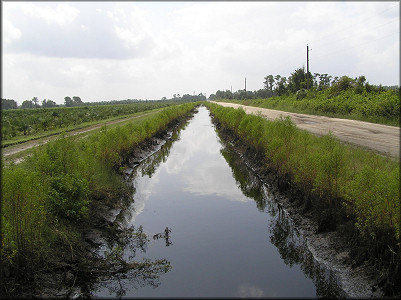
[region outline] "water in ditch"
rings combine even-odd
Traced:
[[[125,257],[137,261],[157,261],[163,259],[163,265],[168,266],[163,273],[149,267],[140,273],[101,280],[94,285],[90,293],[94,297],[272,297],[336,297],[342,295],[333,274],[318,264],[306,248],[304,240],[297,232],[284,210],[271,199],[265,186],[253,176],[235,153],[218,138],[206,107],[200,107],[198,112],[180,132],[176,134],[174,141],[169,141],[156,153],[133,168],[131,178],[135,191],[132,204],[123,214],[124,226],[138,229],[146,235],[145,241],[119,249]]]

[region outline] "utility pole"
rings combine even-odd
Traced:
[[[309,90],[309,47],[307,43],[307,90]]]
[[[246,76],[245,78],[245,89],[244,89],[246,93]]]

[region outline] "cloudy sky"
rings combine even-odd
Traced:
[[[400,80],[399,41],[400,1],[360,2],[340,1],[328,2],[236,1],[232,2],[210,1],[201,2],[185,1],[174,2],[166,1],[142,2],[136,1],[114,2],[66,2],[62,1],[30,2],[2,1],[2,98],[15,99],[19,104],[36,96],[41,101],[46,98],[62,104],[65,96],[80,96],[84,102],[130,99],[152,99],[170,98],[175,94],[210,94],[220,90],[238,90],[244,88],[244,78],[247,78],[247,90],[257,90],[263,88],[264,77],[270,74],[288,77],[295,69],[306,65],[306,44],[311,48],[309,65],[311,73],[326,73],[333,76],[347,75],[353,78],[364,74],[370,84],[398,85]]]

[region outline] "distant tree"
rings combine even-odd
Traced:
[[[65,102],[65,106],[68,107],[72,107],[74,103],[74,101],[68,96],[67,96],[64,98]]]
[[[11,99],[1,99],[1,108],[4,109],[16,109],[18,106],[16,101]]]
[[[357,81],[347,76],[343,76],[335,82],[331,87],[331,91],[333,96],[337,95],[343,91],[347,90],[347,89],[355,87]]]
[[[33,97],[32,102],[34,107],[36,108],[40,107],[38,98],[37,97]]]
[[[287,90],[287,78],[285,77],[281,77],[277,85],[276,92],[278,96],[282,96],[282,95],[286,94]]]
[[[294,71],[291,75],[288,80],[288,86],[289,90],[291,93],[295,93],[299,90],[303,88],[306,88],[306,75],[304,67],[303,68],[299,68]]]
[[[49,100],[44,99],[42,102],[42,107],[46,108],[47,107],[55,107],[59,106],[54,102],[55,101]]]
[[[271,92],[271,94],[273,93],[273,89],[274,79],[273,75],[269,75],[263,78],[265,79],[264,83],[265,89],[266,89]]]
[[[318,75],[319,81],[318,86],[318,90],[322,90],[330,87],[330,83],[332,78],[333,77],[327,74],[322,74],[314,73]]]
[[[237,97],[238,96],[234,94],[229,90],[224,91],[218,90],[215,95],[216,99],[241,99]]]
[[[198,93],[198,100],[206,100],[206,93],[204,96],[201,92],[199,95]]]
[[[161,97],[163,98],[160,100],[164,101],[168,99],[166,97]]]
[[[73,96],[72,101],[73,99],[74,105],[75,106],[77,106],[83,104],[83,103],[80,97],[76,96]]]
[[[365,89],[365,84],[366,80],[365,76],[360,76],[357,78],[355,78],[355,92],[359,94],[362,94]]]
[[[26,100],[21,104],[21,108],[25,109],[26,108],[33,108],[34,106],[31,100]]]

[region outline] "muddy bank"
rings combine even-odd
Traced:
[[[318,211],[312,209],[310,203],[306,202],[304,197],[299,194],[300,190],[292,186],[289,178],[280,178],[274,170],[264,167],[267,165],[263,154],[257,151],[253,148],[247,145],[231,131],[223,128],[216,119],[212,116],[213,121],[218,131],[220,137],[227,145],[231,150],[236,152],[255,176],[261,180],[265,185],[272,199],[280,205],[286,212],[295,224],[297,229],[306,241],[306,245],[316,261],[320,263],[322,267],[333,272],[339,285],[347,297],[356,298],[380,298],[385,296],[385,293],[381,287],[383,278],[379,277],[378,270],[373,264],[366,262],[360,262],[353,258],[352,251],[352,246],[346,238],[344,233],[350,224],[346,222],[340,226],[333,226],[322,221],[325,217],[317,217]]]
[[[132,201],[132,186],[126,182],[130,169],[157,151],[168,141],[176,138],[175,132],[192,117],[196,108],[184,117],[172,121],[165,130],[146,140],[137,147],[131,150],[125,158],[120,170],[122,184],[118,195],[108,195],[104,198],[93,199],[90,209],[89,217],[79,224],[68,224],[71,228],[72,232],[76,232],[76,240],[67,241],[71,249],[62,248],[54,250],[54,254],[46,261],[46,265],[34,272],[33,278],[28,282],[19,283],[19,287],[9,283],[10,288],[6,292],[7,297],[64,298],[91,297],[91,285],[101,278],[112,276],[126,276],[129,271],[133,281],[144,282],[148,284],[153,284],[159,274],[165,273],[169,267],[168,262],[161,260],[136,262],[125,260],[118,251],[120,244],[131,243],[133,247],[141,248],[145,246],[149,238],[142,232],[142,228],[125,228],[121,226],[119,218],[122,212]],[[99,248],[103,243],[116,244],[116,250],[110,253],[100,253]],[[159,231],[163,232],[164,228]]]

